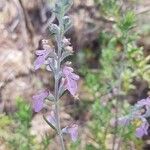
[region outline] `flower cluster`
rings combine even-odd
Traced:
[[[77,93],[77,83],[79,79],[78,75],[74,73],[74,69],[70,66],[71,62],[69,64],[66,60],[67,57],[72,55],[73,53],[73,49],[70,42],[70,39],[67,39],[64,35],[66,31],[70,28],[71,24],[70,18],[69,17],[65,15],[67,11],[71,5],[70,0],[64,0],[60,1],[56,1],[55,8],[54,12],[57,20],[58,20],[58,25],[52,23],[50,26],[50,31],[54,36],[56,42],[56,46],[54,49],[51,45],[50,47],[47,40],[43,40],[42,43],[43,48],[42,50],[38,50],[34,53],[37,55],[36,61],[35,59],[34,66],[35,70],[37,70],[41,68],[41,67],[45,65],[46,70],[53,74],[55,82],[54,90],[54,94],[48,90],[41,90],[36,94],[33,97],[33,107],[35,111],[36,112],[37,112],[41,111],[44,106],[45,99],[49,100],[54,103],[55,109],[51,112],[49,116],[47,117],[44,116],[45,121],[53,128],[57,131],[59,136],[60,136],[62,148],[63,150],[65,149],[64,147],[62,134],[65,133],[71,134],[70,135],[73,141],[77,141],[78,129],[78,125],[76,124],[69,125],[61,130],[60,124],[59,107],[59,101],[63,93],[67,90],[68,90],[73,97],[76,97]]]
[[[75,142],[77,140],[78,136],[78,125],[77,124],[73,124],[71,125],[66,127],[62,129],[63,134],[64,133],[66,133],[70,134],[71,139]]]
[[[34,67],[36,71],[37,70],[44,64],[46,59],[48,56],[51,51],[52,53],[52,50],[48,44],[48,41],[46,40],[42,40],[42,42],[43,50],[37,50],[35,54],[38,56],[34,63]]]
[[[65,85],[67,90],[68,90],[74,97],[77,91],[77,80],[79,80],[79,76],[72,72],[74,71],[73,68],[66,66],[63,68],[63,73],[66,81]]]
[[[141,121],[140,122],[140,124],[136,129],[135,133],[138,138],[142,138],[144,135],[148,135],[148,132],[149,124],[147,120],[148,117],[150,117],[150,97],[149,97],[145,99],[143,99],[141,100],[136,103],[131,110],[131,112],[126,116],[122,117],[121,116],[118,120],[119,125],[128,125],[134,121],[137,120]]]
[[[33,102],[33,107],[35,111],[35,112],[39,112],[43,107],[45,98],[48,97],[49,93],[49,92],[45,90],[41,90],[43,91],[40,91],[35,95],[32,97],[34,101]]]

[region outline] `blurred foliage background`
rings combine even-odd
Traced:
[[[62,127],[66,126],[69,122],[75,122],[79,124],[79,138],[76,143],[72,143],[69,139],[69,137],[65,137],[65,143],[68,150],[144,150],[149,150],[149,136],[145,136],[142,140],[135,137],[135,128],[140,124],[136,121],[128,127],[120,128],[116,122],[117,118],[128,113],[129,109],[133,105],[139,100],[150,96],[150,28],[149,24],[150,20],[150,0],[74,0],[74,3],[68,14],[72,19],[73,25],[66,36],[70,38],[76,55],[72,58],[75,69],[80,74],[79,89],[79,94],[80,100],[75,100],[66,94],[63,98],[61,110]],[[38,89],[47,88],[53,90],[53,78],[43,68],[35,74],[33,67],[33,62],[35,58],[34,51],[41,48],[41,39],[49,39],[49,43],[52,47],[54,43],[48,29],[50,22],[57,22],[51,10],[54,6],[54,0],[0,0],[0,29],[1,33],[0,38],[0,133],[0,150],[59,150],[59,141],[57,136],[48,125],[44,121],[42,115],[50,111],[50,107],[46,106],[43,111],[39,114],[34,113],[32,109],[32,96]]]

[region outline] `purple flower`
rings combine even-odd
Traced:
[[[122,126],[129,125],[130,121],[130,119],[126,116],[124,117],[120,117],[118,120],[118,124]]]
[[[33,102],[33,107],[35,112],[39,112],[43,107],[44,101],[47,96],[48,98],[49,92],[50,91],[44,90],[41,91],[37,93],[37,94],[32,97],[34,101]]]
[[[148,135],[148,131],[147,131],[149,127],[149,125],[147,121],[144,121],[141,126],[136,129],[136,135],[138,138],[142,138],[144,135]]]
[[[145,99],[143,99],[137,102],[137,106],[143,107],[144,106],[150,106],[150,97],[149,97]]]
[[[74,125],[68,126],[62,129],[63,134],[64,133],[66,133],[70,134],[70,136],[73,142],[76,142],[78,138],[78,125],[76,124],[72,124]]]
[[[37,50],[36,53],[37,57],[38,56],[34,63],[34,67],[36,71],[38,69],[44,64],[45,60],[49,54],[50,52],[50,50],[45,50],[47,49],[43,50]]]
[[[65,77],[66,81],[66,88],[74,97],[77,91],[77,80],[79,80],[79,76],[72,72],[74,71],[73,68],[66,66],[63,68],[63,73]]]
[[[78,136],[78,125],[74,124],[73,123],[72,127],[68,128],[68,133],[70,134],[71,138],[74,142],[77,140]]]

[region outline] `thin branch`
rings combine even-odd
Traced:
[[[150,7],[146,7],[142,8],[136,11],[135,12],[136,15],[139,15],[150,12]]]

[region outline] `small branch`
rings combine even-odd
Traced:
[[[24,12],[20,3],[19,0],[13,0],[12,2],[14,3],[17,9],[19,14],[18,15],[20,22],[22,30],[21,31],[24,39],[27,43],[27,40],[28,38],[26,25]]]
[[[26,11],[26,10],[23,4],[22,0],[18,0],[22,9],[22,10],[24,17],[25,24],[26,28],[28,31],[29,37],[30,35],[30,40],[28,41],[32,41],[33,37],[33,31],[34,33],[33,27],[31,23],[30,19],[27,12]]]
[[[142,8],[136,11],[135,12],[136,15],[139,15],[150,12],[150,7],[146,7]]]
[[[115,150],[116,141],[117,137],[118,127],[118,120],[117,122],[118,118],[118,110],[119,104],[118,99],[116,99],[116,102],[115,111],[116,109],[115,114],[115,131],[113,139],[113,145],[112,150]]]

